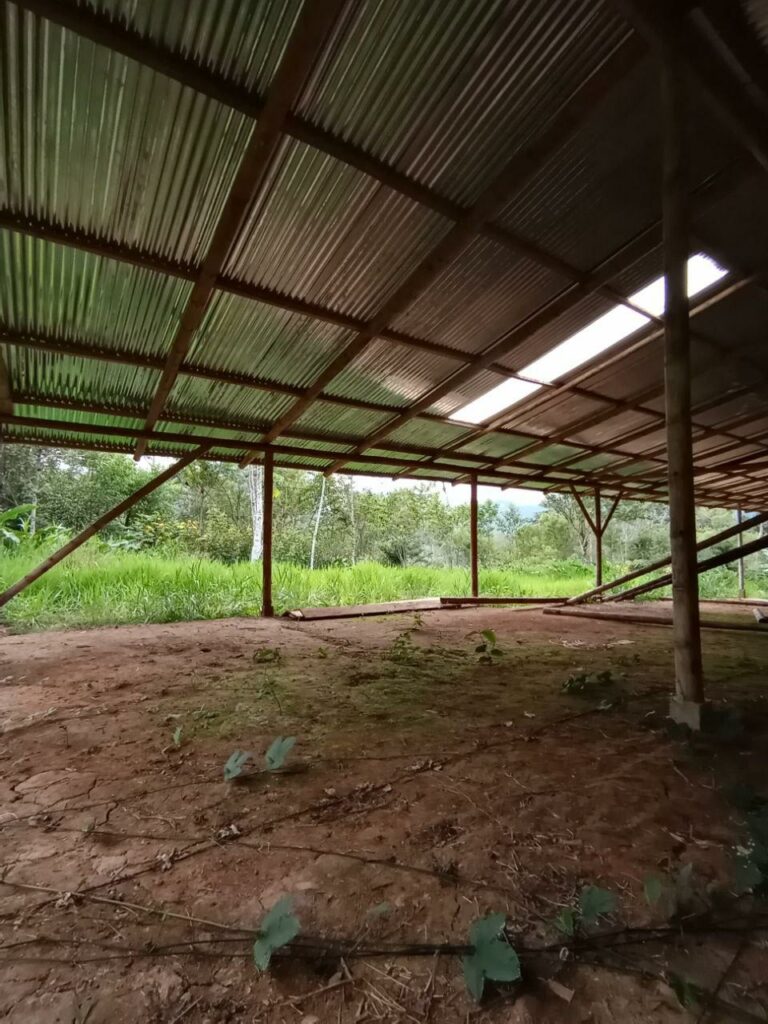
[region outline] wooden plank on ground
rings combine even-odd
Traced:
[[[342,606],[320,607],[295,609],[287,612],[286,617],[298,621],[347,618],[431,610],[438,610],[442,607],[440,598],[422,598],[424,599],[400,600],[387,602]]]
[[[544,608],[544,614],[618,622],[627,625],[651,625],[669,628],[673,625],[672,618],[663,618],[648,614],[638,614],[628,613],[624,609],[608,610],[604,605],[599,608],[587,607],[572,608],[568,607]],[[745,632],[768,636],[768,631],[757,626],[746,623],[726,622],[720,622],[709,620],[700,622],[700,628],[707,630],[712,629]]]
[[[455,607],[523,605],[537,605],[564,604],[567,599],[563,597],[473,597],[441,597],[440,601],[443,607]]]

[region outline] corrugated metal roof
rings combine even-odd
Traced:
[[[301,6],[300,0],[249,0],[245,4],[236,0],[186,0],[182,5],[175,0],[85,0],[84,5],[109,15],[112,19],[128,24],[142,35],[190,58],[201,65],[257,93],[263,93],[270,83],[284,51]]]
[[[226,270],[232,277],[254,283],[364,319],[369,318],[447,232],[450,222],[337,160],[298,142],[284,142],[281,158],[262,197],[251,212]]]
[[[480,352],[499,337],[511,326],[521,321],[562,289],[564,282],[561,278],[489,239],[479,238],[472,242],[394,324],[397,329],[416,336],[436,341],[467,352]]]
[[[334,356],[346,346],[354,335],[350,331],[294,313],[237,296],[218,292],[190,349],[189,362],[212,369],[245,374],[276,383],[306,388]]]
[[[197,262],[209,241],[252,128],[250,120],[152,71],[5,3],[0,18],[0,63],[4,68],[0,98],[5,144],[4,174],[0,175],[0,201],[18,211],[84,227],[131,244],[140,244],[179,262]]]
[[[182,356],[209,376],[180,367],[149,449],[187,450],[174,436],[229,438],[233,446],[265,433],[300,435],[303,454],[285,455],[292,464],[329,468],[322,451],[351,454],[333,467],[385,474],[406,469],[421,476],[461,476],[484,460],[512,458],[509,478],[565,487],[574,474],[552,464],[572,458],[583,484],[649,472],[663,483],[663,460],[622,465],[622,453],[663,452],[663,345],[633,337],[508,411],[509,431],[485,432],[447,417],[505,379],[475,357],[493,347],[496,365],[517,372],[612,306],[611,299],[571,287],[573,275],[608,260],[612,286],[629,294],[661,272],[657,67],[651,58],[630,67],[620,83],[610,59],[632,32],[609,0],[525,0],[511,5],[498,0],[364,0],[347,6],[296,100],[215,287],[211,303]],[[95,18],[118,49],[127,29],[133,60],[28,13],[19,0],[0,11],[0,331],[18,416],[61,424],[60,429],[19,422],[3,427],[4,437],[56,437],[62,443],[126,450],[143,419],[99,412],[147,412],[254,123],[233,108],[255,111],[266,100],[301,7],[300,0],[189,0],[72,0],[55,16]],[[768,308],[762,286],[752,284],[711,305],[693,321],[692,374],[698,457],[717,462],[717,451],[768,450],[755,431],[766,422]],[[762,180],[738,170],[745,158],[694,91],[690,124],[697,244],[733,270],[764,268],[768,257],[768,209]],[[460,207],[476,200],[516,154],[529,161],[497,217],[504,228],[532,244],[523,258],[515,241],[487,224],[493,201],[472,221]],[[408,282],[407,297],[394,304],[385,340],[357,333]],[[613,89],[585,113],[582,90],[607,62]],[[158,46],[169,51],[174,78],[154,69],[164,62]],[[221,444],[214,451],[235,461],[242,449]],[[385,465],[364,462],[371,445]],[[696,479],[713,481],[726,486],[715,469]],[[434,350],[439,344],[455,350],[457,359]],[[463,244],[446,250],[447,235]]]
[[[305,116],[462,203],[470,203],[517,151],[537,136],[569,97],[627,35],[629,30],[608,0],[521,0],[513,5],[500,0],[447,0],[439,5],[427,0],[365,0],[355,6],[322,72],[316,75],[300,109]]]
[[[190,288],[187,282],[11,232],[0,230],[0,261],[5,271],[0,276],[0,318],[5,325],[27,332],[60,335],[68,339],[81,338],[96,345],[127,350],[138,355],[165,355]],[[82,372],[98,377],[102,374],[96,363]]]

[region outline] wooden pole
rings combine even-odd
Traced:
[[[670,542],[673,588],[673,635],[676,690],[671,710],[672,716],[696,728],[700,725],[696,708],[703,700],[703,684],[696,556],[696,535],[691,420],[689,305],[687,293],[687,263],[689,255],[688,160],[686,128],[684,71],[676,59],[674,44],[662,45],[663,181],[662,196],[664,273],[666,290],[665,309],[665,403],[669,482]]]
[[[602,524],[601,503],[599,486],[595,486],[594,493],[595,514],[594,516],[595,558],[595,585],[600,586],[603,581],[602,539],[604,530]]]
[[[740,557],[738,561],[738,597],[743,600],[746,596],[745,581],[745,569],[743,557]],[[743,514],[741,508],[737,508],[736,516],[738,525],[743,524]]]
[[[470,485],[471,489],[470,512],[470,552],[471,574],[471,597],[479,597],[478,549],[478,493],[477,474],[472,474]]]
[[[0,594],[0,608],[76,550],[106,526],[140,501],[208,451],[211,445],[205,445],[178,459],[175,463],[110,510],[47,558],[23,578]]]
[[[649,573],[667,567],[670,563],[672,557],[668,556],[647,564],[602,585],[591,589],[566,600],[566,605],[575,605],[581,603]],[[697,552],[728,539],[754,526],[758,526],[768,521],[768,513],[760,513],[748,521],[730,527],[725,530],[704,539],[696,545]],[[623,594],[616,597],[620,600]]]
[[[272,594],[272,563],[273,517],[274,473],[273,454],[269,449],[264,456],[264,465],[263,484],[264,488],[263,505],[263,534],[262,557],[262,617],[272,617],[274,613]]]

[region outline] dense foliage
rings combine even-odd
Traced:
[[[375,493],[345,476],[331,477],[325,484],[322,507],[319,511],[322,478],[317,474],[279,469],[276,474],[274,525],[275,559],[282,562],[308,566],[313,534],[319,510],[315,563],[317,567],[373,561],[387,565],[465,567],[469,559],[469,506],[448,503],[441,485],[421,484],[414,489]],[[246,473],[229,464],[199,462],[187,468],[177,479],[160,488],[104,531],[101,541],[111,547],[173,556],[196,555],[227,563],[247,560],[251,554],[252,524]],[[77,532],[147,481],[159,467],[140,467],[124,455],[0,445],[0,511],[29,503],[34,506],[32,531],[45,535]],[[479,509],[480,559],[483,567],[537,566],[572,560],[585,565],[592,561],[592,537],[576,504],[571,496],[548,494],[539,513],[527,520],[499,491],[499,502],[484,501]],[[613,564],[640,564],[667,552],[667,507],[650,503],[622,502],[605,534],[604,557]],[[729,526],[734,514],[720,510],[699,512],[702,534]]]

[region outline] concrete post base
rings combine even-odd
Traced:
[[[685,725],[694,731],[700,731],[702,726],[702,718],[705,706],[704,702],[699,702],[686,700],[676,697],[670,698],[669,716],[675,723]]]

